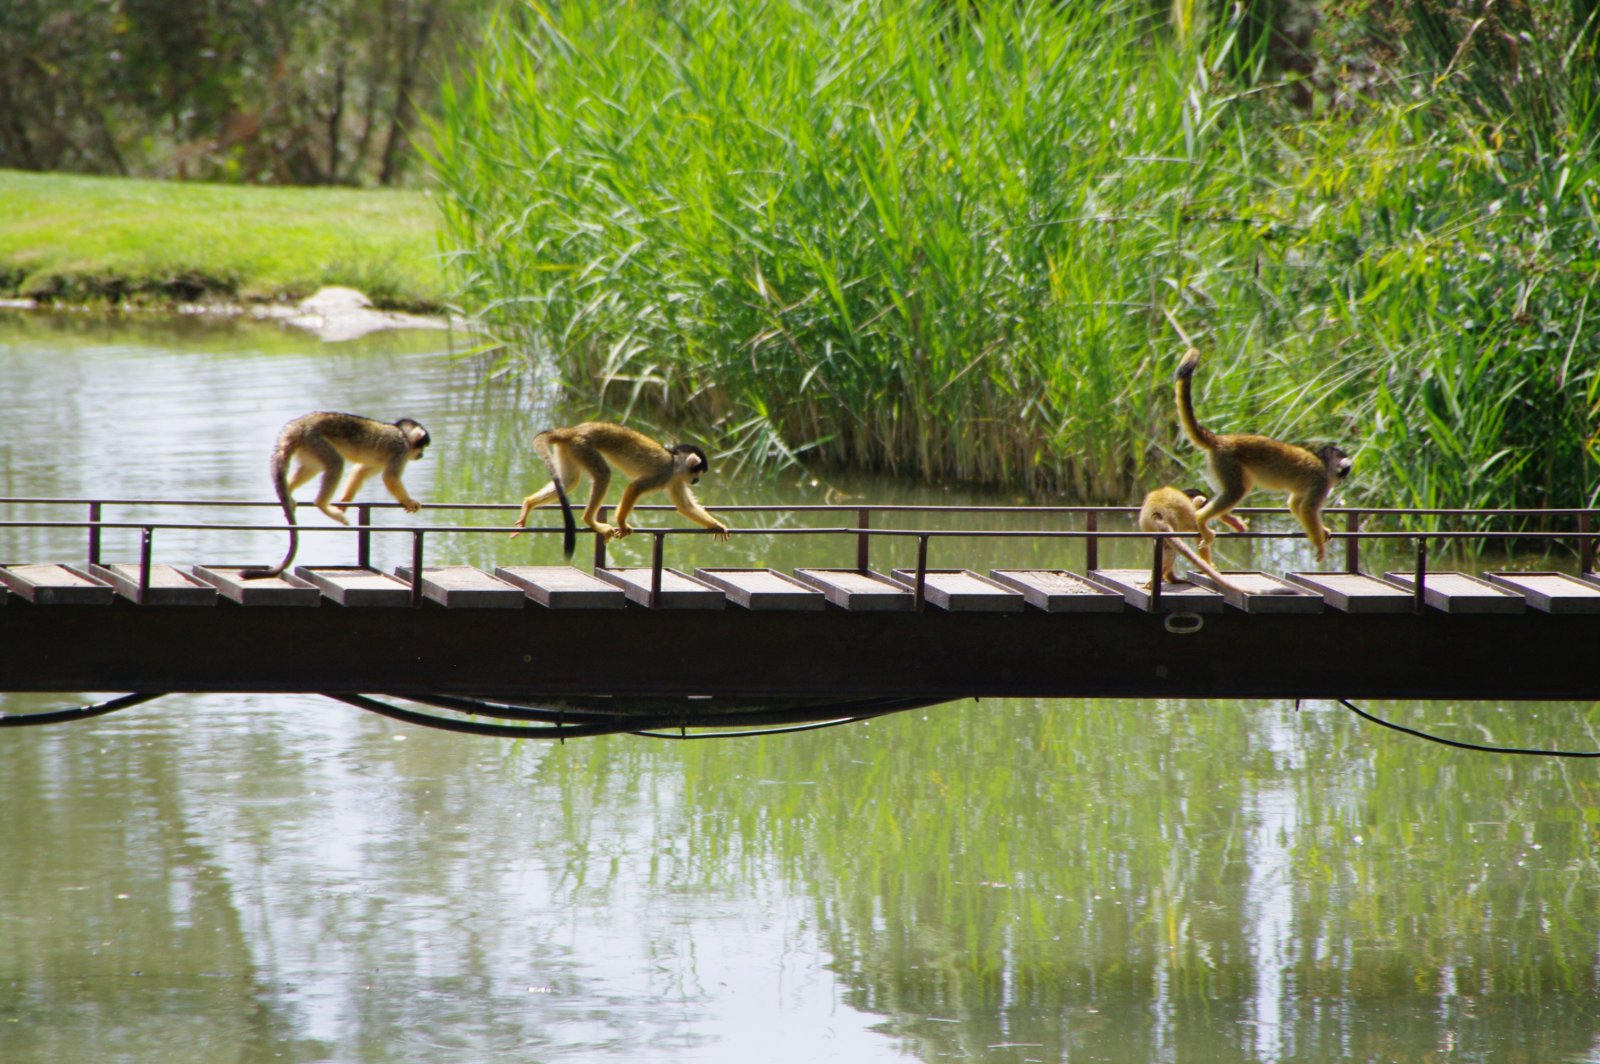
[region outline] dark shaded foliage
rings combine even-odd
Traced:
[[[0,6],[0,168],[305,184],[396,183],[409,173],[415,163],[409,142],[420,113],[431,107],[443,64],[473,37],[491,0],[8,0]]]

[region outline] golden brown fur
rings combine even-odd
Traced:
[[[1205,503],[1203,494],[1183,492],[1168,485],[1149,492],[1142,503],[1138,521],[1142,531],[1156,533],[1199,532],[1196,505]],[[1165,583],[1176,582],[1173,568],[1180,553],[1222,588],[1235,589],[1234,585],[1182,539],[1174,536],[1164,536],[1160,579]]]
[[[1190,380],[1201,356],[1195,348],[1188,349],[1175,376],[1175,394],[1179,418],[1190,441],[1207,452],[1211,476],[1218,492],[1196,513],[1200,542],[1200,554],[1209,560],[1214,533],[1207,523],[1230,512],[1254,485],[1288,492],[1288,506],[1311,540],[1319,561],[1324,560],[1330,534],[1321,521],[1321,509],[1332,487],[1350,472],[1351,462],[1345,452],[1333,444],[1314,452],[1264,436],[1247,434],[1217,434],[1199,424],[1193,411]]]
[[[641,496],[652,490],[665,490],[680,514],[717,533],[719,539],[728,539],[729,527],[706,511],[690,489],[709,468],[704,451],[691,444],[677,444],[670,448],[633,429],[608,422],[592,421],[570,427],[545,430],[535,437],[534,444],[550,470],[551,482],[524,500],[515,527],[524,528],[531,509],[558,500],[562,506],[566,525],[564,552],[570,558],[575,544],[575,525],[566,491],[577,486],[586,473],[593,482],[582,519],[590,529],[609,539],[626,537],[633,531],[626,520]],[[631,478],[617,507],[614,526],[600,521],[598,515],[608,488],[612,465]]]
[[[298,549],[293,491],[321,471],[322,477],[315,503],[320,510],[343,525],[349,523],[343,511],[367,477],[381,471],[385,486],[407,512],[416,512],[422,505],[408,494],[400,477],[408,461],[421,458],[431,440],[424,426],[406,417],[391,424],[348,413],[314,412],[289,421],[279,433],[270,461],[271,480],[290,528],[289,549],[277,567],[245,570],[239,574],[244,580],[278,576],[290,565]],[[347,460],[357,464],[338,506],[330,504]],[[291,460],[298,460],[298,467],[291,477],[286,473]]]

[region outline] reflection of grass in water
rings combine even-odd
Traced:
[[[739,894],[775,876],[806,897],[852,1004],[879,1013],[931,1058],[962,1045],[1041,1041],[1050,1060],[1114,1030],[1127,1049],[1106,1049],[1105,1059],[1156,1060],[1161,1009],[1218,1059],[1252,1059],[1246,1021],[1269,980],[1310,1059],[1334,1059],[1351,1031],[1379,1021],[1393,1059],[1416,1059],[1448,1029],[1482,1047],[1582,1047],[1600,999],[1591,962],[1600,904],[1594,786],[1557,764],[1464,755],[1373,731],[1328,705],[1155,702],[962,702],[826,732],[762,740],[651,746],[629,737],[572,745],[542,770],[584,827],[590,810],[628,801],[659,837],[682,842],[651,877],[662,890]],[[1595,744],[1600,716],[1592,707],[1380,706],[1381,711],[1442,730],[1570,745]],[[1472,1021],[1451,1012],[1469,997],[1485,1019]],[[593,886],[604,884],[603,868],[587,867]],[[1372,1059],[1376,1042],[1350,1059]]]

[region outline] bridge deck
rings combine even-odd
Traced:
[[[673,713],[701,720],[787,707],[922,703],[974,696],[1033,696],[1591,699],[1600,696],[1592,655],[1600,644],[1600,578],[1595,575],[1595,511],[1326,511],[1344,553],[1343,566],[1320,572],[1231,573],[1232,587],[1149,583],[1159,551],[1151,536],[1131,530],[1133,508],[888,506],[724,507],[745,520],[766,510],[782,512],[774,527],[745,527],[735,534],[850,537],[858,547],[855,567],[673,569],[663,561],[666,539],[704,530],[674,527],[639,530],[654,551],[648,567],[610,568],[597,538],[593,571],[566,566],[507,566],[493,570],[425,564],[424,536],[434,531],[504,535],[504,525],[373,526],[374,503],[357,505],[357,527],[301,530],[352,537],[357,564],[302,566],[278,579],[240,582],[237,567],[156,562],[153,537],[178,528],[213,536],[274,525],[112,523],[102,511],[117,505],[275,507],[273,502],[0,500],[16,507],[89,507],[89,519],[0,521],[0,528],[53,529],[52,535],[87,534],[85,562],[8,563],[0,551],[0,691],[317,692],[344,698],[374,692],[410,698],[498,700],[620,715]],[[1467,537],[1559,540],[1578,561],[1574,571],[1429,572],[1427,543]],[[1082,567],[969,569],[928,566],[929,543],[1030,536],[1084,549]],[[1038,523],[1037,529],[913,529],[873,527],[892,511]],[[1371,573],[1359,565],[1362,541],[1397,537],[1417,546],[1415,568]],[[1106,568],[1097,555],[1107,538],[1139,538],[1152,549],[1150,569]],[[915,537],[917,566],[879,571],[870,562],[871,545],[885,537]],[[409,537],[412,563],[381,573],[369,563],[374,533]],[[1440,513],[1489,517],[1469,532],[1375,530]],[[143,535],[137,561],[103,560],[100,536],[110,530]],[[800,519],[842,512],[850,518],[845,527],[800,527]],[[512,510],[494,504],[453,504],[428,510]],[[1518,517],[1518,528],[1483,530],[1500,517]],[[1559,523],[1557,531],[1527,531],[1529,521]],[[1251,539],[1299,537],[1256,529]]]
[[[719,698],[1044,696],[1592,698],[1600,694],[1592,657],[1600,641],[1600,577],[1543,572],[1426,573],[1420,604],[1411,573],[1230,574],[1245,590],[1223,594],[1200,581],[1148,591],[1145,570],[925,570],[919,602],[916,571],[708,569],[689,574],[663,569],[656,589],[651,568],[587,571],[566,567],[423,567],[421,577],[346,566],[302,567],[280,579],[240,583],[230,568],[157,566],[142,587],[137,566],[57,565],[0,566],[0,691],[281,691],[423,693],[517,700],[715,696]]]

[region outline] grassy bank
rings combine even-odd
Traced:
[[[1593,328],[1600,175],[1590,124],[1596,79],[1554,25],[1520,51],[1519,96],[1491,99],[1471,48],[1446,49],[1451,65],[1314,118],[1226,79],[1229,26],[1185,40],[1151,23],[1149,3],[997,5],[975,18],[941,0],[865,0],[852,4],[701,0],[642,5],[576,0],[541,9],[525,34],[494,34],[471,79],[447,98],[435,163],[470,293],[540,365],[554,365],[582,401],[634,394],[661,402],[739,455],[803,453],[818,463],[1123,501],[1195,459],[1172,419],[1170,374],[1183,347],[1166,321],[1172,313],[1208,355],[1196,388],[1203,419],[1220,429],[1342,443],[1358,457],[1347,498],[1426,505],[1591,504],[1596,500],[1600,333]]]
[[[424,194],[405,191],[250,187],[0,171],[0,294],[51,301],[167,303],[200,300],[281,300],[301,298],[324,284],[348,285],[364,291],[380,306],[419,310],[441,307],[448,292],[439,258],[437,213]]]

